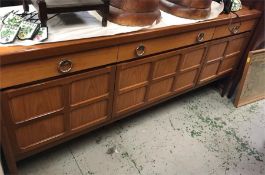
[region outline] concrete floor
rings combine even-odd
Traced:
[[[80,175],[162,175],[255,175],[265,175],[265,100],[236,109],[230,101],[226,98],[221,98],[219,94],[211,87],[206,87],[145,111],[81,137],[33,157],[25,160],[19,163],[19,168],[20,174],[45,175],[59,175],[63,174]]]

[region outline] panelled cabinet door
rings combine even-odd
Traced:
[[[186,49],[186,50],[182,52],[182,57],[178,75],[176,77],[176,81],[174,86],[174,90],[177,92],[181,92],[192,88],[196,86],[196,84],[202,65],[206,52],[206,45],[202,45],[197,48],[193,47],[195,48]]]
[[[51,142],[73,133],[77,130],[85,129],[94,125],[102,123],[108,120],[111,114],[114,83],[115,69],[112,67],[108,67],[97,70],[75,75],[72,76],[21,88],[5,91],[3,97],[6,101],[4,105],[4,114],[7,121],[8,128],[13,135],[10,136],[19,153],[25,152],[29,150]]]
[[[9,90],[5,95],[4,93],[4,98],[8,98],[3,109],[4,111],[5,119],[8,120],[7,124],[9,125],[8,130],[10,130],[9,134],[15,134],[10,136],[17,147],[23,151],[35,145],[48,140],[62,136],[66,131],[64,120],[64,110],[65,102],[64,97],[63,86],[57,83],[50,84],[43,84],[17,89]]]
[[[172,95],[194,87],[196,83],[201,67],[205,53],[206,47],[207,46],[202,45],[191,48],[171,52],[130,62],[121,64],[117,66],[114,101],[114,116],[118,117],[132,111],[140,108],[148,104],[155,102]]]
[[[70,87],[70,130],[77,130],[95,125],[95,124],[104,122],[108,118],[110,117],[112,109],[112,102],[114,87],[114,82],[115,74],[114,69],[110,68],[106,68],[108,69],[103,69],[89,74],[89,77],[79,78],[71,82]]]
[[[208,50],[205,63],[202,70],[199,80],[199,84],[202,84],[212,80],[220,76],[225,75],[230,73],[235,69],[238,64],[240,60],[240,58],[248,41],[249,35],[249,33],[244,33],[246,34],[242,34],[235,36],[219,40],[210,44]]]

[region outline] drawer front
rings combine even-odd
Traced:
[[[253,30],[255,26],[257,21],[255,20],[247,20],[249,21],[244,21],[240,24],[241,23],[237,23],[229,25],[224,25],[216,27],[216,29],[214,33],[213,39],[229,36],[230,36],[241,33]]]
[[[114,116],[117,117],[121,116],[150,104],[161,100],[175,94],[180,93],[186,90],[191,89],[195,86],[201,69],[206,50],[206,45],[202,43],[202,45],[191,47],[154,56],[121,64],[117,66],[116,81],[114,100]]]
[[[249,33],[245,33],[243,34],[223,39],[219,41],[213,42],[209,45],[208,51],[207,53],[205,62],[199,79],[199,84],[202,84],[210,81],[220,76],[231,73],[237,66],[239,62],[245,47],[248,41],[249,35]]]
[[[13,89],[5,91],[3,96],[4,100],[4,115],[8,126],[8,130],[18,153],[22,153],[45,145],[73,134],[82,130],[88,129],[94,126],[108,121],[111,117],[112,102],[114,87],[115,67],[107,67],[98,70],[80,74],[43,83],[16,89]]]
[[[109,48],[104,48],[91,51],[65,55],[34,61],[17,64],[12,65],[8,65],[1,67],[0,74],[3,75],[1,81],[1,88],[3,88],[21,84],[43,79],[78,71],[83,70],[116,62],[118,47],[111,47]]]
[[[131,43],[124,45],[119,46],[118,61],[122,61],[144,56],[170,50],[182,47],[194,44],[197,44],[202,42],[211,40],[213,36],[214,32],[214,28],[209,28],[204,30],[188,32],[181,34],[169,36],[153,39],[147,40]]]

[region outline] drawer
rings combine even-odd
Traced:
[[[257,21],[255,20],[247,20],[249,21],[244,21],[240,24],[241,23],[236,23],[229,26],[228,24],[216,27],[213,38],[214,39],[229,36],[231,36],[235,34],[241,33],[253,30],[255,26]]]
[[[111,47],[109,48],[104,48],[91,51],[84,52],[64,55],[47,58],[34,61],[26,62],[12,65],[8,65],[1,67],[0,74],[3,75],[1,81],[1,88],[3,88],[21,84],[43,79],[78,71],[100,66],[116,62],[117,58],[118,47]]]
[[[207,28],[209,29],[204,29],[197,31],[188,32],[180,34],[163,37],[147,40],[131,43],[124,45],[119,46],[118,61],[122,61],[131,59],[139,57],[157,53],[174,49],[189,45],[195,44],[210,40],[212,39],[214,32],[214,28]]]

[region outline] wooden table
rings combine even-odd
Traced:
[[[2,126],[2,145],[10,172],[17,173],[16,162],[20,160],[73,138],[152,106],[225,77],[230,78],[236,71],[240,62],[245,59],[241,57],[248,44],[261,13],[256,10],[250,10],[245,7],[239,13],[241,24],[234,16],[232,26],[227,27],[230,22],[230,16],[224,14],[216,19],[190,25],[174,26],[111,36],[30,46],[0,47],[1,76]]]

